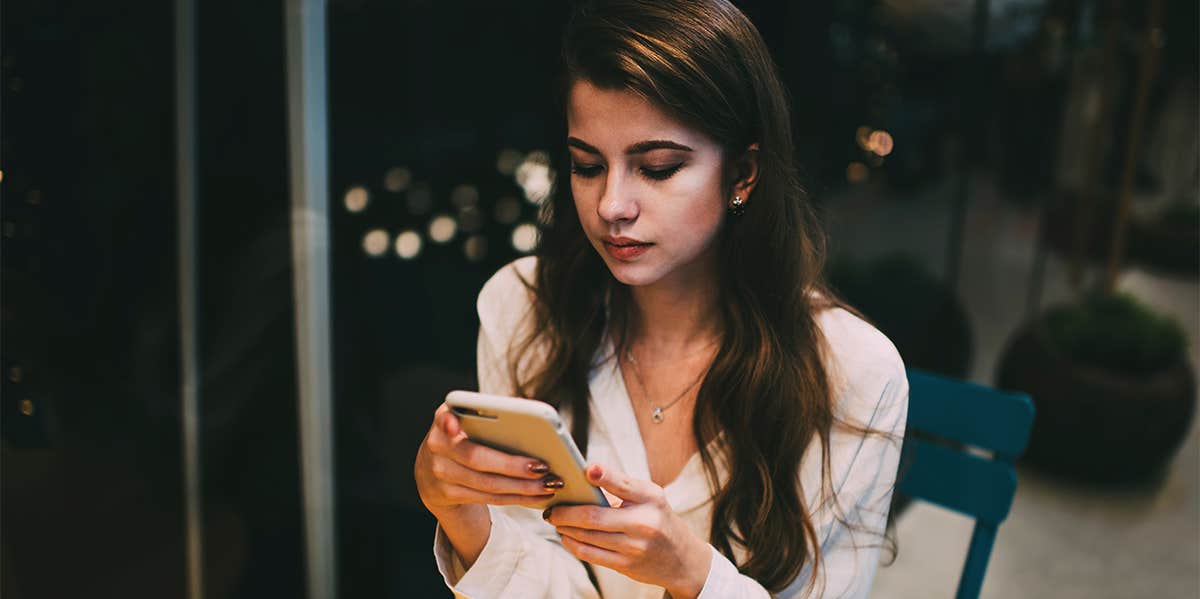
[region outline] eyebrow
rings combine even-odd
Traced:
[[[641,154],[658,149],[672,149],[692,152],[693,148],[668,140],[648,140],[635,143],[625,149],[625,155]],[[602,153],[598,149],[575,137],[572,136],[567,138],[567,145],[571,146],[592,154],[600,155]]]

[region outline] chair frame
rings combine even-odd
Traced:
[[[908,369],[909,397],[908,419],[898,474],[897,493],[915,499],[919,499],[974,518],[976,522],[957,589],[956,599],[978,599],[998,528],[1008,515],[1016,492],[1017,480],[1014,462],[1026,449],[1035,413],[1034,405],[1028,394],[999,391],[972,383],[945,378],[914,369]]]

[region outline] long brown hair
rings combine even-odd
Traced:
[[[697,394],[693,431],[714,494],[710,541],[733,561],[733,543],[744,547],[748,556],[738,569],[775,592],[793,582],[811,557],[814,575],[820,571],[819,539],[798,477],[802,458],[815,434],[822,440],[822,497],[832,497],[829,455],[835,393],[821,356],[827,351],[815,318],[820,310],[842,305],[822,282],[825,242],[793,163],[789,98],[763,40],[749,20],[726,0],[621,0],[577,5],[564,31],[561,100],[575,82],[585,80],[601,88],[632,91],[719,143],[726,161],[737,159],[752,143],[759,143],[759,178],[752,200],[736,223],[727,220],[719,237],[720,324],[724,339]],[[633,308],[628,288],[615,280],[582,231],[568,185],[562,191],[546,205],[535,280],[527,283],[533,298],[533,324],[509,353],[509,369],[518,393],[571,411],[574,440],[586,451],[589,418],[588,379],[607,330],[620,351],[627,347]],[[724,432],[717,450],[728,465],[728,481],[721,482],[707,442]],[[838,422],[865,435],[879,432]]]

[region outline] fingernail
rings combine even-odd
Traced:
[[[556,489],[563,488],[565,483],[560,479],[552,475],[546,477],[542,479],[545,489]]]
[[[554,506],[550,506],[544,510],[542,516],[544,520],[548,520],[551,514],[553,507]]]
[[[532,462],[527,465],[529,471],[533,473],[542,474],[549,472],[549,468],[546,464],[538,462]]]

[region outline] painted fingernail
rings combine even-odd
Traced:
[[[551,475],[546,477],[542,479],[545,489],[556,489],[563,488],[565,483],[560,479]]]
[[[548,520],[551,514],[553,507],[554,506],[550,506],[544,510],[542,516],[544,520]]]
[[[530,462],[527,467],[530,472],[538,474],[544,474],[549,472],[549,468],[546,464],[538,462]]]

